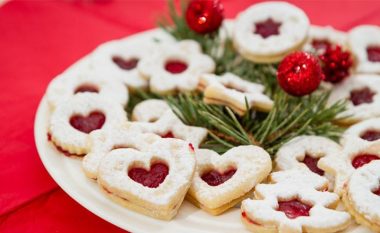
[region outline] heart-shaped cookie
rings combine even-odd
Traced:
[[[195,205],[214,215],[218,215],[222,213],[235,205],[240,201],[248,196],[251,190],[259,183],[267,177],[271,170],[272,166],[271,160],[269,154],[261,148],[256,146],[240,146],[231,149],[222,155],[220,155],[211,150],[203,149],[196,150],[197,168],[187,198]]]
[[[169,220],[175,216],[191,183],[195,167],[195,157],[192,149],[186,141],[175,139],[159,139],[144,151],[140,151],[135,149],[116,149],[107,154],[101,162],[99,167],[98,176],[98,182],[101,188],[114,200],[128,208],[149,216],[160,219]]]

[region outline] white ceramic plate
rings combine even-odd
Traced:
[[[64,191],[80,204],[87,209],[103,219],[121,228],[135,233],[140,232],[153,233],[209,233],[213,232],[217,233],[248,232],[244,227],[240,221],[240,213],[239,209],[235,208],[220,216],[212,216],[202,211],[185,201],[181,207],[178,215],[171,221],[163,221],[154,219],[129,210],[115,203],[106,197],[99,189],[96,182],[87,178],[81,170],[81,159],[67,157],[59,153],[51,143],[47,139],[47,129],[50,116],[50,110],[45,96],[41,101],[37,111],[34,128],[35,134],[35,140],[38,152],[45,167],[51,176]],[[345,232],[356,233],[369,233],[369,231],[361,227],[354,226]],[[138,34],[134,36],[144,37],[153,35],[156,30]],[[80,61],[82,62],[87,58],[84,58]]]

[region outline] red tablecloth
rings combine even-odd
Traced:
[[[122,230],[100,219],[82,207],[65,194],[49,176],[40,161],[34,144],[33,131],[33,122],[36,109],[48,83],[52,78],[78,59],[88,53],[100,43],[132,34],[155,26],[156,19],[164,10],[167,4],[162,0],[81,0],[54,1],[50,0],[31,0],[27,1],[10,1],[0,8],[0,119],[0,232],[123,232]],[[316,0],[317,1],[296,0],[292,2],[304,9],[314,24],[325,25],[330,24],[344,31],[358,24],[380,24],[380,4],[379,0],[367,1],[350,0],[344,1]],[[255,1],[241,0],[223,0],[227,16],[232,17]]]

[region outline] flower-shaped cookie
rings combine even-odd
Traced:
[[[206,138],[207,134],[207,129],[199,127],[185,125],[172,111],[171,109],[167,109],[168,107],[164,100],[146,100],[136,105],[132,115],[134,119],[138,120],[138,121],[132,123],[132,128],[141,132],[149,133],[153,133],[165,138],[175,138],[184,140],[190,143],[195,147],[196,147]],[[157,113],[160,112],[162,115],[157,119]]]
[[[137,68],[138,62],[145,57],[150,56],[153,50],[162,43],[174,42],[174,39],[167,33],[160,30],[155,30],[145,34],[118,40],[111,41],[101,45],[91,54],[89,58],[91,67],[95,72],[106,76],[110,80],[117,80],[124,83],[126,85],[131,89],[139,89],[148,87],[148,81],[138,72]]]
[[[213,60],[208,56],[202,53],[200,46],[197,42],[190,40],[184,40],[174,44],[163,43],[148,56],[141,60],[138,66],[138,70],[145,78],[149,80],[150,90],[155,93],[162,94],[166,94],[178,91],[185,92],[195,90],[199,80],[199,76],[204,73],[210,73],[214,71],[215,65]]]
[[[77,155],[84,155],[88,153],[91,145],[89,137],[89,133],[95,130],[105,130],[122,124],[127,121],[126,113],[121,105],[104,98],[100,95],[89,93],[79,93],[66,101],[58,105],[56,109],[51,115],[50,124],[48,129],[51,140],[57,148],[70,154]]]
[[[234,45],[239,53],[244,57],[255,62],[264,63],[278,62],[289,53],[302,47],[306,39],[309,28],[309,20],[306,14],[299,8],[291,4],[284,2],[264,2],[253,5],[238,15],[236,21],[234,29],[233,40]]]
[[[345,192],[343,197],[343,201],[347,209],[355,219],[357,223],[366,226],[375,232],[380,232],[380,161],[375,161],[371,163],[360,168],[354,172],[351,178],[348,182],[345,188]]]
[[[330,26],[321,27],[321,26],[312,25],[310,28],[308,36],[307,42],[304,46],[303,49],[310,52],[315,52],[318,54],[320,54],[324,52],[328,46],[333,45],[337,45],[341,46],[344,48],[348,47],[347,46],[347,34],[341,31],[339,31]]]
[[[340,100],[347,100],[347,110],[337,117],[346,117],[338,120],[340,124],[351,124],[356,123],[363,120],[380,116],[380,76],[376,75],[366,74],[358,74],[350,77],[335,86],[332,91],[328,101],[330,105],[331,105]]]
[[[130,209],[155,218],[169,220],[173,218],[177,213],[180,206],[191,183],[195,167],[195,159],[194,152],[187,142],[176,139],[160,139],[147,148],[144,152],[134,149],[116,149],[107,154],[101,162],[99,167],[98,178],[98,182],[101,188],[115,201]]]
[[[323,137],[315,136],[300,136],[293,139],[289,142],[283,145],[278,151],[276,155],[276,170],[303,169],[309,170],[319,175],[324,176],[330,181],[329,183],[330,190],[334,190],[337,194],[341,195],[343,186],[349,177],[352,171],[351,167],[347,162],[343,153],[343,149],[338,144],[331,140]]]
[[[309,171],[296,169],[298,170],[290,170],[271,173],[271,184],[260,184],[255,187],[255,199],[248,199],[242,202],[241,211],[242,209],[242,220],[246,227],[253,232],[290,232],[294,233],[309,232],[336,232],[345,229],[350,223],[350,215],[345,212],[341,212],[334,209],[339,200],[339,196],[333,193],[326,192],[328,181],[323,177]]]
[[[377,145],[376,144],[380,146],[380,118],[372,118],[374,119],[369,119],[358,123],[348,128],[344,133],[341,140],[341,144],[344,146],[349,146],[353,144],[362,144],[366,147],[367,146]]]
[[[107,74],[103,74],[96,72],[86,65],[82,65],[74,69],[69,69],[51,81],[47,89],[47,99],[50,105],[54,110],[60,103],[65,102],[71,97],[79,93],[86,93],[86,92],[99,94],[104,98],[116,103],[120,103],[124,107],[128,101],[128,89],[118,80],[109,78]]]
[[[211,150],[203,149],[196,150],[196,158],[197,164],[195,174],[187,198],[189,200],[197,206],[214,215],[218,215],[231,208],[244,199],[250,194],[256,184],[264,180],[269,174],[272,168],[272,164],[269,154],[261,148],[256,146],[240,146],[231,149],[222,155],[220,155]]]
[[[348,38],[349,46],[352,52],[356,56],[357,62],[356,71],[360,73],[380,73],[380,27],[373,25],[361,25],[350,30]]]
[[[158,135],[150,133],[141,133],[137,131],[131,129],[131,125],[130,122],[126,122],[125,124],[104,130],[96,130],[90,133],[90,140],[91,144],[89,152],[82,161],[82,166],[85,173],[89,178],[96,179],[98,172],[98,167],[101,161],[106,155],[106,154],[115,149],[124,148],[131,148],[143,151],[160,138]]]
[[[264,91],[264,86],[260,84],[254,83],[244,80],[237,76],[231,73],[226,73],[225,75],[219,76],[212,74],[205,74],[201,76],[200,81],[197,88],[203,90],[204,94],[204,101],[207,103],[224,105],[229,107],[233,110],[240,115],[244,115],[247,110],[247,103],[249,108],[254,108],[261,111],[270,111],[273,105],[273,101],[269,97],[263,93]]]

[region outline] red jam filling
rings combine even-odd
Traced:
[[[75,89],[74,94],[85,92],[87,92],[98,93],[99,91],[97,87],[93,85],[88,84],[84,84],[82,85],[81,85]]]
[[[255,29],[254,33],[257,34],[261,35],[264,39],[269,37],[273,35],[279,35],[279,29],[281,25],[281,23],[277,22],[270,18],[265,21],[255,23]]]
[[[252,220],[247,216],[246,212],[242,212],[242,217],[246,219],[250,224],[260,225],[260,224]]]
[[[350,99],[354,106],[360,105],[364,103],[372,103],[373,101],[373,97],[376,93],[371,90],[371,89],[367,87],[363,87],[365,88],[354,90],[352,90],[350,94]]]
[[[113,56],[115,57],[112,57],[112,61],[120,68],[124,70],[130,70],[135,69],[139,61],[137,58],[133,58],[126,60],[121,57],[117,56]]]
[[[162,135],[159,135],[163,138],[175,138],[174,134],[170,131]]]
[[[230,168],[232,169],[229,169],[223,173],[222,174],[218,171],[214,170],[209,171],[205,173],[201,176],[201,179],[211,186],[217,186],[221,184],[222,184],[228,180],[234,175],[237,170],[234,168]]]
[[[322,176],[324,175],[324,171],[319,168],[318,169],[317,163],[318,165],[319,158],[314,158],[308,155],[307,154],[304,158],[304,160],[302,162],[313,172]]]
[[[155,163],[151,166],[149,171],[148,171],[144,168],[133,168],[128,171],[128,176],[133,180],[143,185],[144,186],[151,188],[157,188],[165,179],[169,172],[169,167],[165,164],[161,162],[157,163]]]
[[[367,52],[367,59],[372,62],[380,62],[380,46],[370,46],[366,48]]]
[[[380,196],[380,185],[379,188],[377,190],[373,191],[373,193],[379,196]]]
[[[371,154],[361,154],[357,156],[352,160],[352,166],[356,169],[362,167],[362,166],[367,164],[374,160],[379,160],[380,158],[379,156]]]
[[[191,152],[195,152],[195,151],[194,147],[192,143],[189,143],[189,147],[191,151]]]
[[[51,141],[51,138],[50,132],[49,134],[48,132],[47,137],[48,141],[50,141],[52,142],[52,143],[57,150],[64,155],[68,157],[75,156],[79,156],[81,157],[87,155],[85,154],[73,154],[65,150],[59,146],[55,144],[55,143]]]
[[[314,39],[311,43],[314,49],[317,50],[321,50],[325,51],[330,45],[331,47],[331,43],[328,40],[324,39]]]
[[[91,112],[88,116],[74,115],[70,118],[70,122],[71,126],[80,131],[87,134],[93,131],[94,130],[102,128],[102,127],[105,122],[106,118],[104,114],[100,112],[96,111],[95,112]]]
[[[166,62],[165,66],[165,70],[173,74],[178,74],[184,72],[188,67],[188,65],[186,63],[179,60],[171,60],[167,62]]]
[[[360,135],[361,138],[368,141],[375,141],[379,139],[380,139],[380,131],[374,130],[368,130],[366,131]]]
[[[289,201],[284,201],[278,202],[279,207],[278,208],[277,210],[285,213],[286,216],[290,219],[294,219],[301,216],[309,216],[309,212],[312,207],[297,200],[291,200]]]

